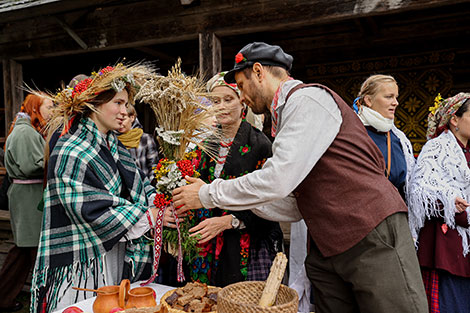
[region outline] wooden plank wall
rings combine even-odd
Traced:
[[[388,0],[384,1],[368,0],[324,0],[320,1],[302,0],[244,0],[232,1],[206,0],[185,7],[178,1],[62,1],[24,12],[13,11],[0,14],[0,58],[13,58],[18,60],[110,49],[133,47],[198,39],[200,33],[214,33],[218,36],[226,36],[266,31],[285,30],[371,15],[387,14],[410,10],[419,10],[451,4],[468,2],[464,0]],[[81,39],[85,45],[80,45],[76,38]],[[57,16],[64,23],[58,23]],[[74,34],[74,39],[70,34],[71,30]]]
[[[3,79],[4,85],[3,87],[4,95],[5,133],[4,131],[5,137],[8,132],[10,125],[14,118],[14,117],[19,110],[24,99],[23,89],[23,78],[22,65],[19,63],[11,59],[3,59]]]

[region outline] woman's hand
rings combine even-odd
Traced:
[[[455,201],[456,209],[456,213],[460,213],[466,210],[467,207],[470,206],[470,203],[469,203],[463,199],[459,197],[456,197]]]
[[[176,220],[174,216],[174,210],[172,206],[166,208],[163,219],[163,226],[171,228],[176,228]]]
[[[225,230],[232,228],[232,215],[224,215],[226,216],[208,218],[189,230],[191,237],[195,236],[200,235],[199,243],[204,243],[210,240]]]
[[[168,206],[165,211],[163,218],[163,226],[171,228],[176,228],[176,220],[174,214],[175,210],[172,206]],[[158,209],[154,208],[152,208],[152,212],[154,217],[155,222],[156,221],[158,216]],[[178,216],[180,220],[186,216],[188,215],[186,214],[182,214]]]

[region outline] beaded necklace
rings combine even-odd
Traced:
[[[220,146],[217,161],[216,159],[215,176],[217,177],[219,176],[222,170],[225,163],[231,147],[233,143],[233,138],[226,138],[226,139],[220,141]]]

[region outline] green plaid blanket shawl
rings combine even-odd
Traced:
[[[64,284],[67,289],[71,287],[73,279],[78,277],[82,280],[90,279],[96,283],[103,272],[102,256],[113,247],[144,214],[149,204],[148,200],[154,189],[136,168],[135,162],[125,147],[119,142],[114,133],[110,132],[104,137],[91,119],[82,119],[68,133],[59,139],[51,155],[48,170],[48,183],[45,191],[43,223],[35,268],[33,273],[31,312],[52,312],[63,294]],[[145,262],[151,262],[150,246],[144,243],[142,239],[127,242],[126,260],[131,260],[136,278]]]

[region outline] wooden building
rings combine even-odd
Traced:
[[[233,57],[240,48],[251,41],[262,41],[279,45],[294,56],[292,75],[307,82],[322,82],[333,88],[348,101],[352,102],[363,79],[374,73],[387,73],[396,76],[400,89],[400,104],[397,114],[397,124],[412,140],[416,152],[420,151],[424,138],[428,107],[438,92],[445,97],[459,91],[470,90],[469,60],[470,50],[470,1],[454,0],[185,0],[89,0],[85,1],[67,0],[0,1],[0,54],[3,69],[0,123],[0,138],[19,107],[23,96],[22,82],[44,89],[54,90],[78,73],[88,73],[125,57],[129,60],[154,60],[162,73],[166,73],[178,56],[182,58],[184,71],[191,74],[200,71],[207,75],[233,67]],[[151,127],[151,115],[138,108],[148,132]]]
[[[130,61],[146,60],[155,61],[161,72],[165,74],[180,56],[183,61],[183,68],[188,74],[199,73],[208,76],[218,71],[232,68],[235,54],[247,43],[261,41],[279,45],[295,57],[291,75],[306,82],[321,82],[333,88],[346,100],[352,103],[363,80],[373,73],[393,74],[398,81],[400,89],[399,106],[396,115],[396,123],[409,137],[414,145],[415,152],[419,152],[425,140],[426,120],[429,106],[438,92],[445,98],[459,91],[470,91],[470,1],[465,0],[178,0],[0,0],[0,56],[3,75],[0,75],[0,128],[0,138],[4,138],[7,130],[24,97],[23,82],[39,89],[55,90],[79,73],[86,74],[124,58]],[[138,112],[147,132],[152,132],[153,114],[141,105]],[[0,216],[0,242],[8,238],[8,213]],[[4,247],[0,245],[0,253],[6,251]]]

